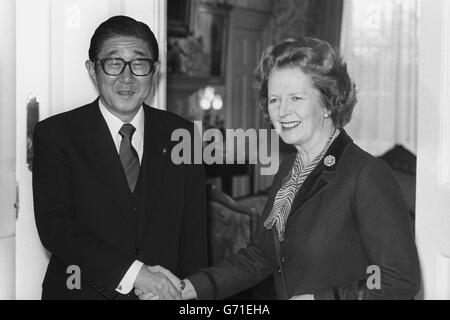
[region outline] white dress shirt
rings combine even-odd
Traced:
[[[130,122],[136,129],[132,137],[131,143],[137,152],[140,164],[142,162],[144,141],[144,133],[145,117],[142,105],[132,121]],[[99,98],[99,109],[106,122],[118,153],[119,153],[120,145],[122,137],[118,132],[124,123],[107,109],[102,103]],[[138,260],[135,260],[128,270],[115,290],[122,294],[128,294],[132,290],[136,278],[141,268],[144,264]]]

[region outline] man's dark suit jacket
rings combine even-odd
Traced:
[[[287,221],[284,241],[278,242],[276,229],[266,230],[263,225],[271,210],[277,192],[288,175],[295,160],[295,154],[288,157],[282,164],[274,180],[266,206],[262,214],[259,231],[255,241],[244,250],[215,266],[188,277],[193,284],[200,299],[225,298],[266,278],[270,273],[274,273],[275,285],[278,297],[284,299],[303,294],[314,294],[315,299],[411,299],[417,294],[420,284],[419,262],[407,206],[402,196],[401,190],[392,172],[383,161],[375,158],[355,145],[343,129],[340,134],[332,143],[323,158],[334,156],[335,164],[327,167],[322,160],[304,183],[293,202],[291,213]],[[381,273],[381,285],[379,289],[375,280],[372,265],[379,266]]]
[[[171,161],[171,149],[178,142],[171,142],[172,130],[183,128],[192,133],[194,129],[193,124],[169,112],[158,110],[144,105],[145,120],[143,157],[138,182],[141,192],[140,201],[136,201],[130,191],[118,153],[106,123],[101,114],[97,100],[90,104],[49,118],[36,124],[34,136],[33,188],[36,224],[42,243],[52,253],[43,284],[43,299],[108,299],[136,298],[133,294],[121,295],[115,290],[134,260],[139,260],[148,265],[160,265],[183,277],[207,265],[206,216],[204,173],[203,165],[186,164],[176,165]],[[67,267],[73,265],[80,267],[82,281],[80,290],[68,290],[66,283],[68,278]]]

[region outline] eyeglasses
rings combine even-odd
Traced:
[[[139,58],[128,62],[121,58],[106,58],[97,60],[97,64],[99,62],[105,74],[113,76],[117,76],[121,75],[124,71],[128,64],[133,75],[138,76],[146,76],[150,74],[155,71],[155,67],[157,63],[151,59],[145,58]]]

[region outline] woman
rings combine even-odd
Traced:
[[[311,38],[302,38],[295,40],[287,40],[268,48],[264,53],[256,71],[260,105],[285,143],[293,145],[298,151],[282,163],[276,176],[265,208],[257,237],[246,249],[212,267],[202,270],[183,281],[182,298],[223,299],[253,285],[274,273],[277,293],[280,299],[412,299],[418,292],[420,279],[419,264],[407,207],[402,197],[400,188],[390,169],[382,162],[356,146],[342,128],[349,122],[356,99],[355,86],[347,73],[346,65],[327,42]],[[171,273],[159,268],[177,284],[177,280]]]

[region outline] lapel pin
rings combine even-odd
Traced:
[[[334,165],[336,161],[334,156],[332,155],[327,155],[329,156],[325,157],[324,161],[324,165],[328,167],[330,167]]]

